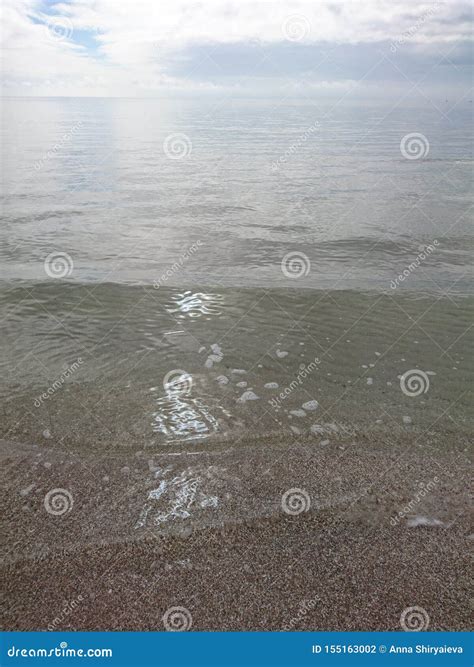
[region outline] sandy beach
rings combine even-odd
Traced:
[[[342,438],[332,449],[311,440],[293,446],[264,439],[242,442],[238,448],[211,448],[177,456],[142,451],[130,456],[88,457],[57,450],[3,442],[3,468],[7,477],[2,505],[8,540],[1,581],[9,604],[4,607],[2,626],[9,629],[162,630],[167,609],[184,608],[192,630],[398,630],[402,611],[415,605],[427,611],[431,630],[468,630],[473,607],[468,582],[468,547],[473,534],[469,522],[465,441],[441,452],[434,437],[432,447],[420,447],[415,438],[405,437],[387,454],[373,440]],[[46,511],[45,493],[57,486],[66,479],[70,495],[52,506],[56,514]],[[284,506],[283,495],[294,487],[304,498]],[[156,493],[165,479],[174,480],[165,494]]]
[[[296,0],[277,2],[157,0],[5,0],[2,31],[0,289],[0,588],[1,665],[25,657],[73,663],[81,656],[112,665],[334,667],[339,664],[467,665],[474,607],[472,481],[474,370],[472,9],[465,0],[448,2]]]
[[[5,544],[0,565],[4,601],[0,623],[5,630],[468,630],[473,609],[467,556],[473,533],[469,513],[469,476],[473,426],[473,335],[471,187],[472,109],[454,103],[449,122],[426,104],[383,110],[376,105],[315,106],[309,101],[242,100],[216,105],[199,100],[41,98],[9,100],[5,106],[6,180],[0,289],[0,396],[1,518]],[[186,153],[176,160],[168,149],[176,137]]]
[[[1,625],[8,629],[164,630],[172,623],[189,630],[400,630],[402,614],[414,607],[425,630],[467,630],[473,602],[469,592],[467,554],[470,543],[468,480],[471,433],[469,328],[472,300],[344,292],[225,290],[202,289],[188,298],[173,289],[161,289],[158,294],[135,287],[102,286],[92,297],[87,288],[69,285],[71,327],[80,338],[58,330],[62,348],[52,346],[43,310],[55,317],[59,306],[55,286],[36,287],[33,298],[24,290],[21,310],[35,313],[40,336],[33,327],[16,337],[15,328],[7,329],[12,345],[35,350],[21,362],[21,383],[15,370],[4,377],[4,433],[1,445],[3,488],[0,503],[6,541],[1,571],[6,600]],[[96,327],[96,343],[75,362],[82,344],[89,346],[88,318]],[[42,362],[55,369],[48,386],[40,373]],[[17,288],[8,297],[13,305],[20,299]],[[65,350],[70,361],[64,370]],[[112,304],[109,312],[100,303]]]

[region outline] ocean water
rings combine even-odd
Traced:
[[[451,110],[317,105],[313,102],[86,99],[5,99],[2,123],[2,223],[0,229],[1,396],[3,400],[2,439],[100,451],[117,448],[186,449],[251,439],[263,434],[288,439],[311,438],[323,448],[341,439],[374,434],[386,445],[389,435],[441,431],[454,438],[470,429],[469,390],[472,371],[472,109],[467,105]]]
[[[166,282],[171,286],[195,284],[260,287],[309,287],[313,289],[387,289],[400,270],[412,262],[423,246],[439,241],[437,252],[406,282],[409,289],[452,289],[460,293],[468,289],[472,230],[469,215],[472,191],[472,108],[453,109],[446,117],[436,109],[346,108],[250,101],[214,105],[188,101],[84,99],[7,99],[4,103],[2,130],[3,170],[2,279],[9,282],[23,280],[46,281],[43,260],[52,251],[69,253],[75,265],[70,281],[153,284],[196,242],[201,245]],[[307,254],[312,269],[290,285],[279,264],[289,251]],[[420,159],[405,159],[399,146],[403,137],[414,132],[423,134]]]

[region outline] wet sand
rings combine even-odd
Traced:
[[[192,629],[399,629],[401,612],[412,605],[424,608],[431,629],[467,629],[470,610],[466,555],[472,529],[468,526],[468,450],[472,437],[472,324],[471,125],[471,110],[455,104],[441,126],[437,109],[383,108],[378,105],[274,104],[274,100],[225,106],[183,100],[178,104],[166,100],[95,102],[90,99],[11,100],[7,103],[6,174],[0,292],[0,398],[1,514],[6,541],[0,570],[5,594],[1,624],[8,629],[163,629],[166,610],[182,606]],[[428,159],[406,161],[399,151],[403,133],[419,128],[432,145]],[[177,130],[192,134],[193,150],[185,160],[169,160],[162,141]],[[273,164],[315,120],[315,113],[325,121],[284,164]],[[75,127],[82,126],[52,159],[45,159],[68,127]],[[182,394],[167,382],[171,374],[180,383],[186,377]],[[419,376],[414,388],[403,378]]]
[[[194,453],[140,453],[93,458],[44,447],[2,442],[4,470],[7,478],[1,504],[8,537],[1,582],[7,599],[1,627],[11,629],[164,630],[162,617],[170,607],[185,607],[195,630],[400,630],[400,615],[405,608],[418,605],[427,611],[431,630],[460,630],[469,628],[473,602],[469,592],[467,552],[473,529],[469,527],[466,443],[444,440],[444,451],[408,436],[394,440],[389,453],[369,438],[342,438],[330,447],[310,440],[291,445],[281,440],[247,439],[237,448],[202,448]],[[59,487],[70,491],[70,505],[63,514],[53,515],[45,510],[46,492]],[[281,504],[284,494],[295,487],[308,494],[300,514],[288,515]],[[167,493],[156,493],[168,479]]]
[[[305,291],[202,290],[184,296],[170,288],[152,292],[135,287],[100,286],[93,298],[82,285],[63,288],[71,301],[63,306],[61,289],[50,285],[35,287],[34,295],[15,289],[6,306],[9,347],[4,366],[1,449],[3,483],[0,504],[6,538],[2,570],[5,601],[1,626],[10,629],[165,629],[163,617],[170,608],[182,607],[190,629],[239,630],[251,629],[344,630],[399,629],[401,612],[412,606],[423,608],[431,629],[467,630],[472,607],[468,586],[467,549],[470,542],[468,476],[472,426],[471,299],[437,299],[433,297]],[[62,383],[63,370],[84,354],[84,360]],[[418,376],[417,387],[405,381],[406,373]],[[58,325],[65,307],[69,315],[66,326]],[[178,385],[165,381],[172,373]],[[19,329],[21,317],[30,324]]]

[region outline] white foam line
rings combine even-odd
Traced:
[[[190,452],[190,451],[181,452],[159,453],[154,456],[158,456],[156,457],[165,456],[172,457],[186,455],[199,455],[203,454],[212,455],[221,455],[233,452],[235,448],[231,448],[221,451],[210,451],[206,450]]]

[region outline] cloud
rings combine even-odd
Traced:
[[[151,94],[162,91],[196,91],[232,88],[243,90],[278,90],[287,85],[287,79],[327,89],[360,78],[379,56],[402,58],[411,71],[427,57],[431,65],[449,51],[455,58],[471,36],[470,9],[467,2],[455,0],[449,3],[376,0],[346,2],[303,0],[268,1],[256,0],[158,0],[77,0],[54,4],[32,0],[4,0],[2,45],[3,53],[3,85],[14,94],[114,95]]]

